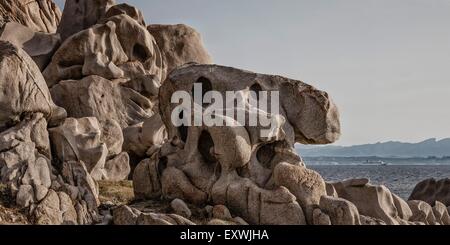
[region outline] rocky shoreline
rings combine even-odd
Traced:
[[[450,225],[450,180],[427,180],[418,184],[408,201],[402,199],[383,186],[371,185],[369,179],[354,179],[327,184],[318,173],[308,168],[295,150],[295,144],[327,144],[335,142],[340,136],[339,111],[328,93],[300,81],[278,76],[259,74],[235,68],[214,65],[197,31],[185,25],[147,25],[140,10],[127,4],[117,4],[112,0],[67,0],[63,13],[51,0],[0,0],[0,224],[73,225],[249,225]],[[236,90],[247,96],[252,92],[280,91],[280,116],[261,110],[254,110],[248,105],[240,109],[246,115],[266,116],[277,122],[269,137],[262,137],[259,132],[265,127],[174,126],[170,117],[178,105],[172,103],[172,95],[179,90],[192,95],[194,84],[202,84],[204,94],[213,90],[221,94]]]

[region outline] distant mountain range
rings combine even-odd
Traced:
[[[321,147],[315,146],[308,146],[298,145],[296,148],[302,157],[366,157],[370,156],[377,157],[412,158],[418,157],[420,158],[435,157],[445,157],[450,156],[450,138],[441,140],[431,139],[418,143],[404,143],[391,141],[391,142],[371,144],[351,146],[347,147],[339,146],[325,146]]]

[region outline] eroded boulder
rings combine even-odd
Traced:
[[[58,6],[51,0],[0,0],[0,26],[5,23],[10,22],[16,22],[28,27],[36,32],[55,33],[60,22],[61,18],[61,12]]]
[[[420,200],[426,202],[431,205],[434,205],[437,200],[447,206],[450,206],[450,179],[434,180],[436,179],[429,179],[423,181],[416,185],[409,199],[410,200]]]

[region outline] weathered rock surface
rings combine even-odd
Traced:
[[[437,200],[447,206],[450,206],[450,179],[434,180],[436,179],[429,179],[423,181],[416,185],[409,199],[410,200],[420,200],[426,202],[431,205],[434,205]]]
[[[121,83],[141,84],[141,87],[146,88],[148,84],[153,85],[155,78],[158,84],[164,73],[161,55],[154,39],[147,30],[131,17],[125,14],[110,17],[102,23],[85,30],[79,32],[67,39],[56,52],[51,62],[43,73],[50,88],[64,80],[79,80],[86,76],[97,75],[109,80],[122,79]]]
[[[115,0],[66,0],[63,13],[61,18],[61,22],[58,28],[57,32],[60,33],[62,40],[65,40],[71,36],[83,30],[87,29],[96,24],[100,19],[104,17],[107,11],[111,6],[115,4]]]
[[[195,223],[181,216],[174,214],[168,214],[154,213],[150,212],[148,213],[142,212],[136,209],[127,206],[123,206],[114,210],[113,214],[114,220],[114,225],[195,225]]]
[[[152,35],[154,36],[164,58],[168,73],[179,67],[188,63],[208,64],[212,64],[212,59],[208,52],[204,46],[201,36],[196,30],[191,27],[181,24],[177,25],[149,25],[147,28]]]
[[[421,201],[414,200],[412,201],[408,201],[409,206],[412,211],[413,215],[410,219],[410,221],[415,222],[421,222],[427,225],[435,225],[437,222],[436,218],[434,214],[433,209],[428,203]]]
[[[122,153],[109,160],[108,159],[109,152],[107,145],[103,140],[108,139],[108,137],[102,137],[102,133],[107,131],[103,130],[95,117],[77,119],[69,118],[59,127],[50,129],[50,135],[53,145],[55,157],[62,163],[70,161],[81,161],[85,164],[88,171],[95,180],[123,180],[127,178],[130,172],[129,159],[128,154]]]
[[[61,16],[61,12],[57,5],[51,0],[0,0],[0,26],[8,22],[16,22],[28,27],[36,32],[55,33],[60,22]]]
[[[170,203],[171,207],[176,214],[188,219],[192,216],[192,212],[191,211],[185,202],[180,199],[175,199]]]
[[[436,201],[436,202],[433,208],[433,213],[435,217],[437,222],[442,225],[450,225],[450,216],[446,206],[440,202]]]
[[[340,198],[346,199],[351,202],[357,207],[360,214],[363,215],[381,220],[390,225],[397,225],[398,224],[399,215],[391,192],[384,186],[369,185],[365,178],[364,181],[358,180],[349,180],[333,184]]]
[[[340,198],[336,198],[327,196],[322,196],[320,200],[320,209],[324,214],[328,215],[332,225],[361,225],[360,216],[357,208],[355,205],[348,201]]]
[[[42,113],[49,121],[51,125],[63,120],[66,116],[65,110],[56,106],[53,102],[43,77],[38,68],[29,55],[20,49],[8,42],[0,41],[0,109],[0,132],[21,121],[21,117],[27,114],[38,113]]]
[[[6,23],[0,31],[0,40],[7,41],[11,43],[24,50],[34,61],[38,66],[41,71],[48,65],[54,53],[60,44],[60,39],[59,35],[40,32],[36,32],[30,28],[14,22]]]

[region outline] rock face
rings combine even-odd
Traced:
[[[426,202],[431,205],[434,205],[437,200],[442,203],[446,206],[450,206],[450,179],[434,180],[436,179],[429,179],[421,182],[415,187],[409,199],[410,200],[420,200]]]
[[[210,196],[215,205],[226,205],[233,212],[252,224],[306,224],[305,216],[312,224],[313,206],[319,204],[320,197],[326,194],[325,182],[318,174],[305,168],[300,158],[293,149],[294,142],[311,143],[323,143],[335,141],[339,135],[339,122],[337,109],[327,94],[301,82],[279,77],[251,73],[232,68],[209,65],[189,65],[172,72],[162,86],[160,96],[160,108],[162,119],[168,132],[169,140],[150,158],[140,164],[134,176],[136,194],[141,197],[152,197],[161,195],[169,199],[178,198],[196,204],[204,204]],[[172,124],[171,117],[176,105],[171,104],[171,96],[176,90],[191,93],[194,85],[200,83],[205,87],[225,94],[225,91],[264,91],[281,90],[282,103],[289,103],[289,107],[280,108],[281,115],[272,115],[264,111],[256,112],[271,118],[273,123],[272,134],[267,137],[261,136],[262,127],[210,127],[206,126],[178,128]],[[306,126],[310,121],[302,123],[302,115],[306,118],[313,115],[321,123]],[[311,110],[301,111],[305,102]],[[246,116],[255,112],[245,110]],[[234,121],[229,117],[224,117],[223,120]],[[288,108],[294,111],[286,111],[282,108]]]
[[[390,191],[384,186],[376,186],[368,184],[368,180],[365,179],[361,180],[350,180],[333,184],[340,198],[343,198],[355,204],[360,214],[381,220],[390,225],[394,225],[398,224],[399,215],[394,202],[394,199]]]
[[[0,40],[11,42],[11,43],[24,50],[35,62],[38,66],[41,71],[44,70],[50,61],[52,56],[60,44],[60,39],[59,35],[40,32],[37,32],[30,28],[14,22],[10,22],[5,24],[0,32]]]
[[[164,58],[168,73],[179,67],[188,63],[211,64],[213,60],[204,46],[201,36],[196,30],[191,27],[181,24],[178,25],[149,25],[147,28],[149,31],[155,38]]]
[[[60,22],[61,16],[61,12],[57,5],[51,0],[0,0],[0,26],[8,22],[16,22],[28,27],[32,30],[36,32],[55,33]]]
[[[53,102],[48,89],[39,69],[30,57],[22,50],[8,42],[0,41],[0,89],[0,109],[0,131],[18,123],[23,115],[35,113],[42,113],[45,118],[49,120],[50,124],[54,124],[62,120],[66,117],[66,113],[64,109],[56,106]]]
[[[324,214],[328,216],[330,220],[332,225],[361,225],[360,216],[357,207],[349,201],[343,199],[325,196],[322,196],[320,200],[320,211]]]
[[[410,220],[410,221],[423,223],[427,225],[433,225],[437,224],[437,221],[433,211],[433,208],[428,204],[422,201],[408,201],[408,204],[412,211],[413,215]]]
[[[108,161],[109,152],[107,144],[103,140],[101,126],[96,118],[83,118],[79,119],[69,118],[60,126],[56,128],[50,129],[50,135],[53,145],[55,157],[62,163],[70,161],[82,161],[86,166],[87,170],[95,180],[122,180],[127,178],[130,172],[129,159],[127,154],[120,155]]]
[[[115,4],[115,0],[66,0],[60,24],[57,31],[61,36],[62,40],[65,40],[69,37],[96,24],[100,19],[104,17],[107,11],[111,6]]]

